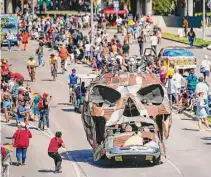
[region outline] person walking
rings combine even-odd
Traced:
[[[11,144],[6,143],[6,144],[1,145],[1,154],[2,170],[2,177],[9,177],[10,175],[10,167],[12,164],[12,157],[11,159],[13,149],[11,145]]]
[[[183,25],[185,36],[186,37],[187,37],[188,23],[188,19],[187,21],[186,17],[183,17]]]
[[[129,53],[130,47],[127,41],[124,41],[124,43],[122,47],[123,54],[125,57],[129,56]]]
[[[211,62],[206,54],[204,57],[204,59],[201,64],[201,69],[200,67],[201,73],[202,73],[204,77],[204,81],[206,82],[208,77],[209,77],[209,76],[211,69]]]
[[[19,52],[20,48],[21,41],[22,35],[20,29],[16,35],[17,39],[17,49]]]
[[[8,47],[8,51],[11,51],[13,39],[14,39],[14,35],[12,34],[11,30],[8,30],[7,37]]]
[[[32,138],[32,134],[31,134],[30,130],[28,130],[24,122],[18,124],[18,129],[14,134],[12,138],[13,138],[12,141],[13,147],[16,147],[16,154],[17,162],[17,166],[22,165],[20,164],[25,165],[26,157],[27,150],[29,146],[29,139]],[[22,159],[22,163],[21,162],[21,157]]]
[[[45,62],[44,64],[43,57],[43,42],[40,42],[39,45],[38,50],[37,48],[36,53],[38,57],[39,66],[38,67],[44,66]]]
[[[166,84],[165,86],[167,90],[168,97],[170,102],[171,107],[171,109],[176,98],[176,87],[175,82],[172,78],[174,77],[171,75],[170,75],[168,77],[168,81],[167,79]]]
[[[50,143],[49,144],[48,151],[48,155],[54,160],[55,166],[55,173],[59,173],[63,172],[61,170],[62,160],[61,156],[58,152],[58,149],[61,147],[65,148],[65,145],[62,139],[62,133],[60,132],[56,132],[55,137],[51,139]]]
[[[140,36],[138,37],[138,41],[140,53],[140,57],[141,56],[143,55],[144,45],[145,40],[144,36],[144,32],[142,31]]]
[[[29,35],[25,30],[22,34],[22,43],[24,46],[24,52],[26,50],[28,42],[29,36]]]
[[[42,100],[42,105],[40,109],[39,107],[40,113],[40,117],[38,125],[38,130],[40,130],[41,126],[42,123],[46,122],[46,125],[49,130],[49,111],[50,111],[49,107],[52,97],[47,94],[48,93],[43,93],[43,96],[41,102]],[[44,125],[43,128],[44,130]]]
[[[191,28],[187,35],[188,37],[189,43],[191,48],[192,46],[193,48],[193,44],[196,37],[195,32],[194,33],[193,28]]]
[[[204,123],[204,124],[209,131],[210,129],[208,122],[207,117],[208,116],[206,110],[206,105],[204,99],[204,94],[205,93],[201,92],[197,95],[199,96],[198,98],[197,105],[196,116],[198,119],[198,123],[199,131],[203,131],[204,130],[202,126],[202,123]]]
[[[156,56],[157,54],[157,50],[158,38],[155,31],[154,33],[153,31],[153,34],[150,39],[151,47],[155,52]]]
[[[59,50],[59,57],[61,58],[61,62],[64,62],[64,68],[66,72],[67,70],[67,61],[69,54],[67,49],[65,45],[66,44],[62,44],[62,45]]]

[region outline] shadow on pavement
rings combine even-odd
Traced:
[[[38,172],[43,173],[54,173],[54,171],[52,170],[42,169],[44,170],[38,170]]]
[[[211,145],[211,143],[203,143],[206,145]]]
[[[41,79],[41,81],[45,81],[48,82],[49,80],[49,82],[53,80],[51,79]]]
[[[63,160],[69,160],[66,155],[67,152],[71,157],[72,157],[74,161],[79,162],[87,163],[93,166],[100,168],[149,168],[154,166],[151,162],[143,160],[137,160],[133,158],[133,159],[128,160],[121,162],[117,162],[113,160],[106,159],[104,160],[94,161],[93,156],[93,151],[90,149],[86,149],[88,150],[82,150],[68,151],[64,153],[60,153],[63,158]]]
[[[200,138],[203,140],[211,140],[211,137],[202,137],[204,138]]]
[[[13,127],[17,127],[17,123],[11,123],[6,125],[9,125],[7,126]]]
[[[200,131],[197,129],[192,129],[184,128],[181,130],[192,131]]]
[[[11,140],[13,138],[11,137],[5,137],[5,139],[7,139]]]
[[[58,105],[65,105],[70,106],[72,104],[68,103],[58,103]]]
[[[62,111],[67,112],[74,112],[74,109],[61,109]]]

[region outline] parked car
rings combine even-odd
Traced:
[[[175,64],[175,67],[180,70],[186,71],[191,69],[195,69],[197,66],[197,60],[195,56],[192,51],[189,50],[185,48],[177,47],[165,47],[167,48],[162,48],[158,56],[158,58],[160,61],[164,61],[164,65],[169,66],[170,62]]]

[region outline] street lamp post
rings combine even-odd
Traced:
[[[34,20],[34,0],[32,0],[32,14]]]
[[[206,5],[205,0],[203,0],[203,39],[204,41],[206,37],[205,32],[205,19],[206,9]]]
[[[94,18],[93,11],[93,0],[89,1],[91,2],[91,44],[93,44],[93,43],[94,33],[93,35],[94,31],[94,27],[93,16]]]

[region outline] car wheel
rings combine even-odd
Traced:
[[[157,158],[153,157],[153,164],[156,165],[160,165],[161,163],[161,156],[160,156]]]

